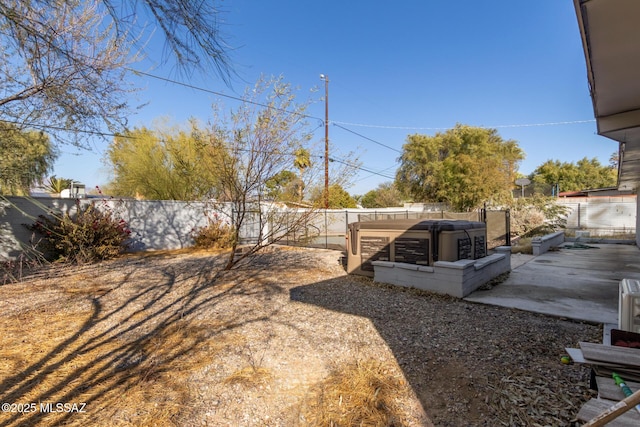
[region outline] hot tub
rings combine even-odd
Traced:
[[[371,262],[377,260],[431,266],[437,261],[455,261],[463,259],[477,259],[486,256],[486,224],[482,222],[459,220],[406,220],[387,220],[360,222],[349,224],[347,236],[347,272],[373,277],[374,269]]]

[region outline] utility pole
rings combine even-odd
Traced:
[[[319,78],[325,82],[325,153],[324,157],[325,163],[325,178],[324,201],[324,205],[325,209],[329,209],[329,138],[328,97],[328,91],[329,77],[321,73]]]

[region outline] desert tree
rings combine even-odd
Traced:
[[[334,183],[329,186],[328,193],[328,205],[329,209],[357,208],[357,204],[356,199],[349,194],[340,184]],[[324,196],[325,190],[324,186],[317,186],[312,189],[311,202],[316,206],[324,206]]]
[[[226,161],[225,147],[220,144],[215,144],[206,129],[192,119],[187,126],[167,126],[159,123],[152,129],[142,127],[123,132],[112,140],[107,151],[105,160],[111,172],[112,179],[106,187],[111,195],[142,198],[153,200],[182,200],[186,201],[205,200],[219,197],[222,191],[219,175],[220,163]]]
[[[519,162],[525,157],[516,141],[502,139],[495,129],[478,128],[459,124],[453,128],[433,136],[415,134],[408,137],[399,160],[401,164],[396,174],[395,184],[399,190],[416,201],[439,202],[446,202],[455,210],[466,211],[479,207],[486,201],[503,202],[510,199]]]
[[[402,205],[403,197],[393,182],[386,182],[378,185],[376,189],[368,191],[360,199],[361,205],[365,208],[374,208],[397,207]]]
[[[220,32],[218,2],[205,0],[91,0],[87,1],[73,0],[7,0],[0,3],[0,119],[28,128],[46,129],[57,141],[71,142],[80,146],[90,135],[120,131],[125,127],[132,110],[128,103],[133,88],[129,83],[130,66],[139,60],[156,32],[164,37],[167,55],[163,59],[175,58],[177,69],[190,72],[198,68],[209,73],[213,70],[226,81],[229,76],[228,58]]]
[[[561,191],[577,191],[600,188],[612,187],[616,185],[617,179],[617,168],[614,168],[609,165],[602,165],[596,157],[591,159],[584,157],[575,163],[571,162],[563,162],[559,160],[548,160],[536,168],[530,177],[534,184],[540,184],[557,185]]]
[[[56,157],[56,152],[47,135],[38,131],[25,131],[10,123],[0,122],[0,194],[7,195],[28,195],[32,186],[43,180],[51,170]]]
[[[305,225],[317,215],[317,209],[312,208],[304,209],[292,208],[269,197],[274,188],[267,183],[283,177],[293,180],[293,175],[285,173],[297,164],[295,160],[300,158],[300,149],[306,147],[312,136],[308,130],[306,110],[310,101],[298,102],[291,86],[280,77],[261,79],[245,92],[244,102],[227,117],[216,114],[211,124],[211,133],[212,144],[224,144],[226,159],[220,162],[218,173],[223,193],[220,202],[224,202],[236,236],[225,268],[231,269],[248,256],[267,246],[279,241],[291,233],[303,232]],[[248,235],[252,238],[242,242],[239,237]],[[242,243],[243,251],[236,251],[237,246]],[[305,167],[311,167],[311,162],[305,161]]]

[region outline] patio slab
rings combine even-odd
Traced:
[[[507,280],[489,290],[478,290],[466,297],[467,301],[508,307],[589,322],[608,324],[618,324],[618,303],[619,283],[623,278],[640,279],[640,250],[636,245],[618,244],[588,244],[588,248],[572,248],[573,243],[565,243],[559,250],[545,253],[537,256],[512,254],[512,270]]]

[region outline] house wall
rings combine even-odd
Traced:
[[[640,215],[639,215],[636,213],[636,230],[638,230],[640,226]],[[640,212],[640,198],[636,198],[636,207],[637,211],[636,212]],[[636,243],[640,248],[640,237],[639,233],[636,233]]]

